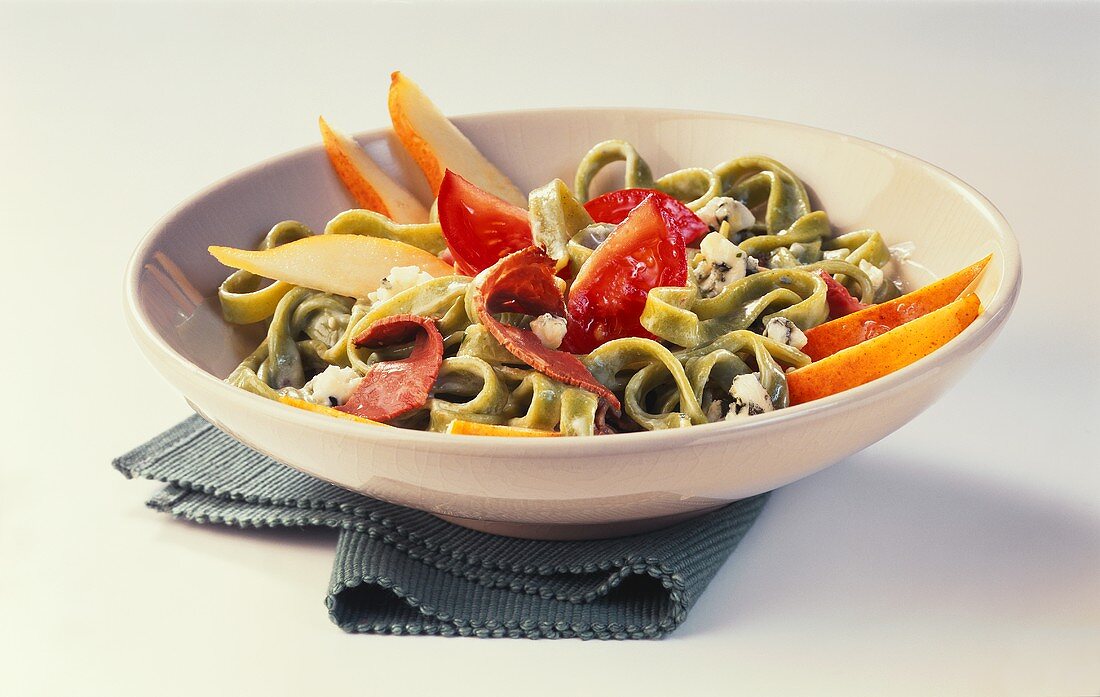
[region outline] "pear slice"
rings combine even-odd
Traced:
[[[208,251],[224,265],[250,272],[257,275],[303,287],[355,298],[363,298],[376,289],[392,268],[400,266],[416,266],[435,277],[454,274],[453,268],[434,255],[411,245],[389,239],[351,235],[319,235],[305,238],[266,250],[255,251],[216,246],[209,247]]]
[[[502,436],[519,437],[551,437],[560,436],[558,432],[512,426],[487,424],[457,419],[449,424],[446,430],[447,434],[458,435]]]
[[[390,427],[386,424],[374,421],[355,415],[343,412],[328,406],[320,405],[297,398],[284,395],[280,395],[276,400],[282,403],[300,409],[317,413],[336,418],[353,421],[369,425],[375,426]]]
[[[810,329],[806,331],[807,343],[801,350],[816,361],[884,333],[945,306],[960,296],[982,272],[991,259],[991,255],[931,284],[889,301],[871,306]]]
[[[354,139],[330,126],[323,117],[319,117],[319,124],[325,149],[335,171],[360,208],[377,212],[399,223],[425,223],[429,220],[428,209],[409,192],[393,180],[380,168]]]
[[[900,369],[935,351],[963,331],[980,314],[981,306],[978,296],[970,293],[945,306],[930,312],[879,335],[788,373],[786,377],[791,406],[835,394],[866,383]]]
[[[445,116],[414,82],[398,71],[391,74],[388,104],[394,130],[402,143],[424,174],[434,194],[438,195],[439,188],[445,173],[449,169],[482,189],[519,207],[526,208],[528,204],[527,196],[521,191],[476,148]]]

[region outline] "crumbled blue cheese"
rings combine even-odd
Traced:
[[[911,241],[907,241],[889,247],[889,251],[892,258],[896,261],[900,262],[909,260],[916,249],[915,243]]]
[[[562,423],[562,431],[566,432],[570,435],[592,435],[593,431],[593,424],[591,420],[582,415],[574,415],[568,422],[568,429],[565,428],[566,424]]]
[[[859,268],[867,275],[871,282],[873,288],[876,293],[884,283],[884,275],[882,270],[864,259],[859,261]]]
[[[745,277],[748,269],[748,256],[746,252],[719,233],[711,232],[700,243],[700,252],[704,258],[693,271],[701,297],[712,297],[718,294],[727,286]]]
[[[729,226],[729,233],[735,233],[740,232],[754,225],[756,221],[754,216],[748,208],[738,200],[728,197],[714,197],[695,213],[713,231],[719,230],[723,222],[727,222]]]
[[[768,338],[799,350],[807,344],[807,337],[790,319],[783,317],[771,317],[765,325],[763,335]]]
[[[373,304],[378,304],[387,300],[405,290],[409,289],[433,279],[432,275],[425,272],[418,266],[401,266],[392,268],[388,274],[382,280],[378,289],[368,294],[368,300]]]
[[[766,391],[760,382],[756,374],[743,374],[735,377],[732,382],[730,393],[733,398],[729,411],[726,415],[726,420],[730,420],[769,412],[775,410]]]
[[[333,407],[345,404],[363,378],[352,368],[335,366],[330,365],[322,372],[315,376],[303,386],[299,392],[302,399],[321,405]]]
[[[710,402],[705,413],[709,422],[716,422],[722,420],[724,407],[721,401],[717,399]]]
[[[911,241],[907,241],[889,247],[890,260],[882,269],[884,276],[891,280],[889,282],[896,288],[898,292],[904,294],[906,290],[901,280],[903,265],[907,263],[911,258],[916,249],[915,243]]]
[[[788,247],[791,254],[801,261],[807,257],[811,250],[811,249],[808,245],[801,243],[793,243]]]
[[[590,249],[595,249],[606,240],[611,233],[618,227],[614,224],[608,223],[594,223],[580,230],[577,239],[578,243]]]
[[[794,268],[802,265],[802,262],[786,247],[779,247],[768,254],[768,267],[772,269],[790,268]]]
[[[567,331],[567,322],[565,318],[559,317],[546,313],[532,320],[530,326],[531,330],[545,347],[553,349],[559,348]]]

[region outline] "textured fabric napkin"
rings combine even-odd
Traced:
[[[768,495],[750,498],[664,530],[624,538],[571,542],[521,540],[472,531],[440,520],[432,515],[364,497],[286,467],[236,441],[195,415],[113,462],[122,475],[164,482],[167,486],[147,503],[153,508],[193,522],[248,527],[326,526],[340,531],[326,604],[333,622],[347,632],[543,638],[622,639],[659,638],[678,627],[717,571],[760,514]]]

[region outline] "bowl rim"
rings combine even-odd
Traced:
[[[856,406],[857,402],[899,391],[911,378],[981,347],[995,335],[1015,305],[1021,285],[1022,267],[1019,244],[1006,218],[987,197],[952,173],[915,156],[866,139],[818,127],[769,118],[716,111],[641,107],[552,107],[481,112],[449,117],[458,126],[520,114],[532,117],[583,112],[633,116],[730,120],[776,126],[831,137],[887,156],[907,158],[946,180],[967,200],[991,221],[1002,256],[1002,280],[980,315],[964,331],[939,349],[892,373],[831,396],[734,422],[722,421],[685,428],[612,434],[591,438],[456,437],[445,433],[388,427],[366,428],[359,424],[291,407],[232,386],[202,369],[170,346],[155,330],[142,308],[138,290],[143,263],[162,230],[213,192],[234,181],[280,163],[320,152],[324,146],[318,143],[298,147],[238,169],[190,195],[153,224],[138,243],[127,264],[124,285],[124,310],[132,333],[146,352],[156,351],[179,371],[218,391],[242,409],[255,409],[277,419],[297,421],[300,425],[353,438],[387,441],[395,446],[406,445],[430,449],[453,448],[475,455],[480,451],[510,449],[522,441],[524,457],[538,459],[564,455],[577,456],[606,454],[609,447],[625,453],[645,449],[687,446],[700,439],[730,438],[784,426],[787,422],[836,412]],[[354,133],[357,141],[391,138],[392,128],[382,127]]]

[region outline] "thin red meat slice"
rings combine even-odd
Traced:
[[[480,323],[512,354],[536,370],[558,381],[590,391],[603,398],[616,413],[622,408],[616,396],[596,379],[576,356],[563,351],[547,348],[532,331],[502,323],[494,317],[494,313],[507,312],[519,312],[530,315],[549,313],[559,316],[565,316],[565,305],[561,290],[554,281],[554,261],[538,247],[528,247],[505,257],[478,277],[472,300]]]
[[[852,296],[849,291],[826,271],[819,269],[818,273],[825,281],[827,288],[827,294],[826,298],[829,309],[830,320],[848,315],[867,307],[867,306]]]
[[[413,350],[408,358],[396,361],[384,361],[373,364],[346,403],[335,409],[375,421],[386,422],[420,408],[426,404],[440,369],[444,350],[443,339],[433,320],[415,315],[406,314],[392,316],[379,320],[353,340],[356,346],[377,347],[406,342],[415,338]]]

